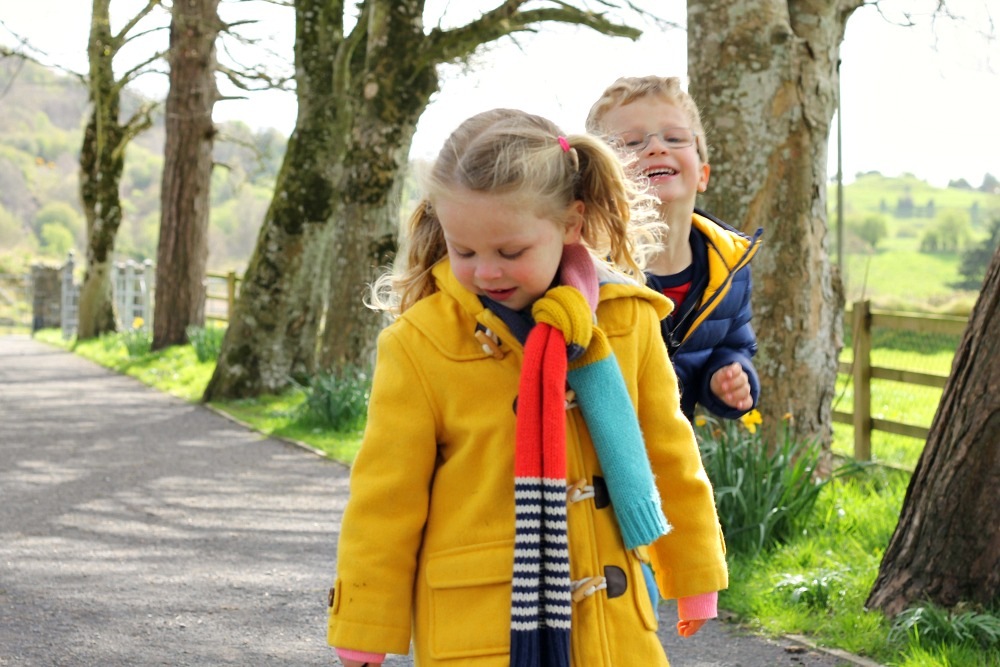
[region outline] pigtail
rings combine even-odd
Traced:
[[[422,298],[436,292],[436,287],[431,272],[434,265],[447,254],[447,250],[442,229],[429,201],[425,199],[418,204],[407,222],[404,244],[406,248],[405,263],[382,275],[373,283],[367,306],[398,316]]]
[[[574,185],[574,196],[585,203],[584,241],[599,255],[606,258],[622,273],[644,283],[642,269],[649,257],[660,250],[666,227],[657,214],[657,198],[646,191],[639,182],[629,177],[626,167],[610,147],[600,139],[591,135],[575,135],[569,139],[573,149],[577,152],[579,163]]]

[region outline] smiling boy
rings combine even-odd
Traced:
[[[646,264],[647,285],[674,301],[675,309],[661,324],[662,334],[682,388],[681,407],[690,420],[698,403],[719,417],[738,418],[757,406],[760,384],[752,359],[757,350],[756,337],[750,322],[752,282],[749,263],[759,246],[761,229],[751,238],[694,206],[698,193],[707,190],[710,173],[707,145],[698,107],[676,77],[622,77],[607,88],[591,109],[587,119],[587,131],[606,137],[660,200],[660,217],[670,227],[661,252]]]

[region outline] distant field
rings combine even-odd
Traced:
[[[967,314],[974,303],[977,292],[956,286],[962,279],[959,269],[961,261],[961,253],[920,253],[921,239],[927,231],[934,228],[937,218],[947,212],[957,212],[969,219],[969,243],[978,243],[985,237],[989,219],[1000,216],[1000,195],[954,188],[935,188],[912,177],[889,178],[876,174],[863,175],[844,187],[844,220],[849,230],[852,221],[873,214],[882,215],[886,222],[888,235],[877,244],[875,251],[848,232],[845,241],[844,269],[845,298],[850,302],[867,298],[880,308]],[[918,214],[900,219],[895,215],[900,198],[909,198]],[[836,224],[836,186],[831,186],[829,223],[832,229]]]
[[[939,312],[956,303],[971,305],[976,293],[969,290],[958,289],[954,285],[962,278],[958,270],[960,258],[955,254],[925,254],[909,246],[914,245],[910,239],[894,238],[883,242],[885,247],[870,255],[850,254],[846,256],[845,277],[845,297],[848,302],[870,299],[884,308]]]

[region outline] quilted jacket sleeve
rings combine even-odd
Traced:
[[[714,348],[704,365],[705,372],[700,375],[698,387],[698,402],[708,410],[719,417],[730,419],[739,418],[757,406],[760,392],[760,383],[758,374],[752,360],[757,350],[757,339],[751,323],[752,309],[751,303],[752,283],[750,268],[746,266],[735,275],[734,286],[727,298],[734,298],[740,300],[724,336]],[[737,410],[730,407],[720,400],[711,390],[710,384],[712,375],[718,370],[733,363],[739,363],[748,376],[753,405],[745,410]]]

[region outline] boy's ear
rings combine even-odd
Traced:
[[[576,200],[569,206],[564,237],[564,244],[572,244],[579,243],[582,237],[582,230],[584,221],[585,205],[582,200]]]
[[[700,192],[706,192],[710,174],[710,165],[704,162],[700,167],[700,171],[697,189]]]

